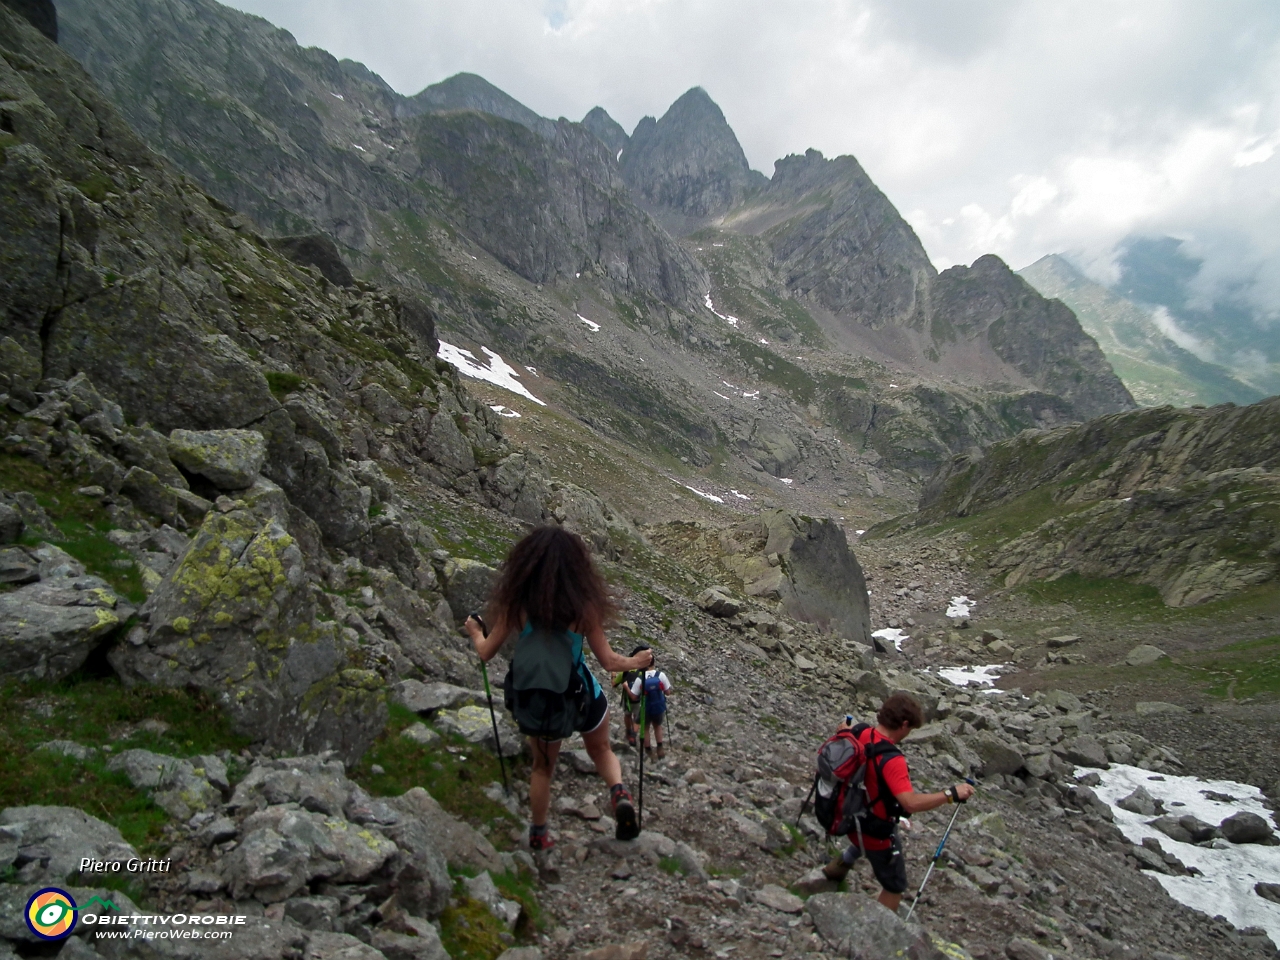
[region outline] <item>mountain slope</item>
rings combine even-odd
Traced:
[[[1073,310],[1085,330],[1094,338],[1135,398],[1145,405],[1210,405],[1227,402],[1247,404],[1262,398],[1262,392],[1235,379],[1225,368],[1205,361],[1179,346],[1159,329],[1148,310],[1094,282],[1058,255],[1049,255],[1017,272],[1044,296],[1060,300]]]
[[[396,111],[402,116],[411,116],[431,112],[445,112],[467,110],[485,113],[515,122],[547,138],[554,138],[556,131],[556,122],[542,117],[478,75],[467,73],[460,73],[427,87],[419,93],[400,102]]]

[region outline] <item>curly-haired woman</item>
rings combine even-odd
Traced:
[[[535,529],[512,548],[488,604],[490,630],[487,636],[475,618],[470,616],[464,626],[482,660],[489,661],[512,634],[521,635],[537,629],[569,632],[575,665],[590,700],[578,729],[597,770],[609,788],[618,840],[630,840],[639,834],[639,827],[630,795],[622,784],[621,766],[609,743],[608,699],[584,661],[583,640],[606,671],[643,670],[653,662],[653,651],[646,650],[633,657],[623,657],[612,649],[603,630],[614,618],[615,606],[582,538],[553,525]],[[528,838],[532,850],[548,850],[555,844],[547,832],[551,781],[561,741],[530,737],[533,762],[530,783],[531,824]]]

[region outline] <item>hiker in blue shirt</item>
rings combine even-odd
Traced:
[[[505,685],[508,707],[529,739],[533,760],[530,784],[531,825],[528,839],[532,850],[549,850],[555,843],[547,832],[551,782],[562,739],[576,729],[610,792],[618,840],[631,840],[640,833],[631,796],[622,783],[621,766],[609,743],[608,699],[583,659],[584,641],[606,671],[642,670],[653,664],[652,650],[627,658],[613,651],[603,631],[617,610],[582,538],[553,525],[535,529],[512,548],[488,603],[489,632],[472,616],[463,624],[481,660],[489,661],[511,635],[517,634],[516,649]],[[555,713],[560,728],[550,736],[526,708],[536,702],[543,717]],[[570,678],[563,693],[545,687],[561,676]]]
[[[672,685],[666,673],[651,666],[633,680],[627,692],[638,708],[642,698],[644,702],[644,742],[640,747],[646,750],[650,759],[662,759],[665,755],[664,736],[665,718],[667,707],[667,696],[672,690]],[[650,734],[652,732],[655,746],[649,747]],[[636,650],[650,650],[647,646]]]

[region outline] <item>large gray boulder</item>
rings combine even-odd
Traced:
[[[747,594],[781,602],[786,615],[814,624],[862,645],[872,646],[865,578],[840,526],[833,521],[794,515],[782,510],[766,510],[756,519],[735,527],[730,538],[722,540],[731,550],[724,563],[743,580]]]
[[[176,429],[169,434],[168,452],[171,459],[187,471],[204,477],[221,490],[236,490],[251,487],[263,466],[267,453],[266,441],[260,431],[235,429],[199,431]]]
[[[208,515],[183,558],[166,575],[143,608],[149,626],[134,631],[109,656],[124,682],[195,686],[213,695],[239,733],[287,750],[313,752],[332,749],[349,762],[358,758],[381,730],[386,718],[384,677],[374,671],[353,666],[358,659],[353,640],[337,623],[319,619],[318,590],[309,583],[302,551],[278,518],[282,497],[263,496],[261,504]]]
[[[215,807],[222,802],[222,791],[211,782],[211,778],[223,784],[227,783],[225,765],[216,757],[199,758],[200,767],[188,760],[171,757],[141,749],[131,749],[112,757],[107,764],[109,770],[124,772],[134,787],[151,791],[152,800],[175,819],[185,821],[195,814]]]
[[[125,841],[117,828],[73,807],[36,805],[8,808],[0,812],[0,873],[19,862],[15,878],[22,883],[61,883],[78,873],[82,857],[104,861],[126,860],[139,854]]]
[[[820,893],[809,898],[805,905],[817,931],[835,953],[856,960],[896,960],[903,957],[919,960],[967,960],[970,955],[958,945],[943,941],[918,925],[905,923],[883,906],[862,894]]]
[[[1232,815],[1223,820],[1219,826],[1222,836],[1234,844],[1263,843],[1269,840],[1274,834],[1270,824],[1261,816],[1251,812],[1243,811]]]
[[[982,759],[985,775],[989,776],[997,774],[1015,774],[1024,767],[1024,758],[1017,748],[1006,740],[988,732],[981,732],[968,739],[969,746]]]
[[[387,800],[390,806],[404,816],[419,820],[426,826],[449,866],[457,870],[465,869],[486,870],[500,873],[504,869],[502,859],[489,841],[471,826],[451,815],[423,788],[415,787],[398,797]]]
[[[46,546],[37,550],[11,549],[10,571],[15,580],[30,579],[33,572],[41,580],[0,595],[0,678],[59,680],[80,668],[92,650],[134,613],[134,609],[117,595],[103,579],[85,575],[82,567],[59,549]],[[17,562],[24,556],[26,564]]]
[[[497,570],[479,561],[463,558],[449,558],[441,570],[444,594],[452,611],[456,622],[462,623],[471,612],[483,610],[499,577]]]

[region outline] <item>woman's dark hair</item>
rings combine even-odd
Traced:
[[[905,723],[909,724],[911,729],[917,729],[925,724],[921,707],[915,698],[905,692],[897,692],[885,700],[877,714],[877,721],[888,730],[895,730]]]
[[[536,528],[513,546],[490,599],[489,610],[495,616],[505,614],[507,623],[518,625],[525,616],[530,622],[549,629],[564,629],[575,623],[584,635],[595,626],[604,627],[612,621],[616,609],[606,584],[593,563],[588,547],[581,537],[557,526],[548,525]]]
[[[646,644],[639,644],[630,652],[630,657],[635,657],[642,651],[651,649],[650,645]]]

